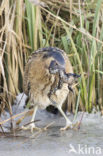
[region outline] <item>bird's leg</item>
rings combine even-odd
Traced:
[[[34,110],[31,121],[33,123],[30,124],[31,132],[33,132],[33,130],[40,130],[40,128],[35,126],[35,125],[34,121],[35,117],[38,107],[39,106],[34,106]]]
[[[63,111],[60,105],[58,105],[55,101],[50,98],[51,104],[56,107],[57,107],[60,112],[64,117],[66,121],[66,126],[60,129],[61,131],[66,130],[69,128],[73,128],[72,122],[69,120]]]
[[[72,128],[72,123],[67,117],[63,111],[61,107],[62,106],[57,106],[57,107],[60,112],[64,117],[66,121],[66,126],[60,129],[61,131],[66,130],[69,128]]]
[[[40,128],[36,127],[34,121],[37,109],[38,109],[38,106],[34,106],[34,109],[32,117],[31,122],[28,126],[24,127],[26,126],[22,126],[23,131],[24,130],[26,130],[30,129],[32,133],[34,129],[35,130],[40,130]]]

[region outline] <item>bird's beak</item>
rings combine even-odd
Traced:
[[[68,73],[67,75],[68,79],[70,77],[78,78],[82,76],[74,73]]]

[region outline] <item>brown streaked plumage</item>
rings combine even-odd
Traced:
[[[26,64],[24,76],[24,93],[29,96],[30,102],[34,107],[34,111],[31,122],[32,121],[34,121],[35,115],[38,108],[40,108],[44,109],[48,106],[51,105],[55,106],[59,110],[66,120],[66,127],[61,129],[63,130],[69,127],[70,126],[72,126],[72,122],[68,119],[62,109],[62,105],[67,97],[68,93],[69,93],[69,89],[75,81],[76,75],[73,74],[73,70],[70,62],[68,58],[68,57],[64,51],[54,47],[49,47],[47,48],[43,48],[36,51],[32,53],[31,57],[29,59],[27,64]],[[34,123],[32,123],[29,128],[31,128],[31,131],[36,128]]]

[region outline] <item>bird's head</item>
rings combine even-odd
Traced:
[[[46,49],[43,55],[43,61],[45,61],[46,59],[47,64],[50,74],[54,74],[59,73],[60,70],[64,70],[65,68],[65,63],[66,65],[65,60],[63,54],[61,53],[64,53],[56,48],[51,47],[50,49],[49,47],[49,51],[46,51]]]
[[[50,62],[49,69],[50,74],[57,74],[58,73],[60,77],[61,80],[62,78],[62,82],[67,83],[69,85],[71,85],[78,82],[78,77],[79,79],[80,75],[73,73],[66,73],[65,69],[65,65],[60,64],[57,60],[53,60]]]
[[[57,60],[52,60],[50,63],[49,68],[49,72],[52,74],[61,73],[59,72],[64,70],[64,66],[60,65],[59,62],[55,61]]]

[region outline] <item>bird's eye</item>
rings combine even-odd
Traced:
[[[50,69],[55,69],[55,68],[57,65],[56,61],[52,60],[54,61],[51,61],[49,68]]]

